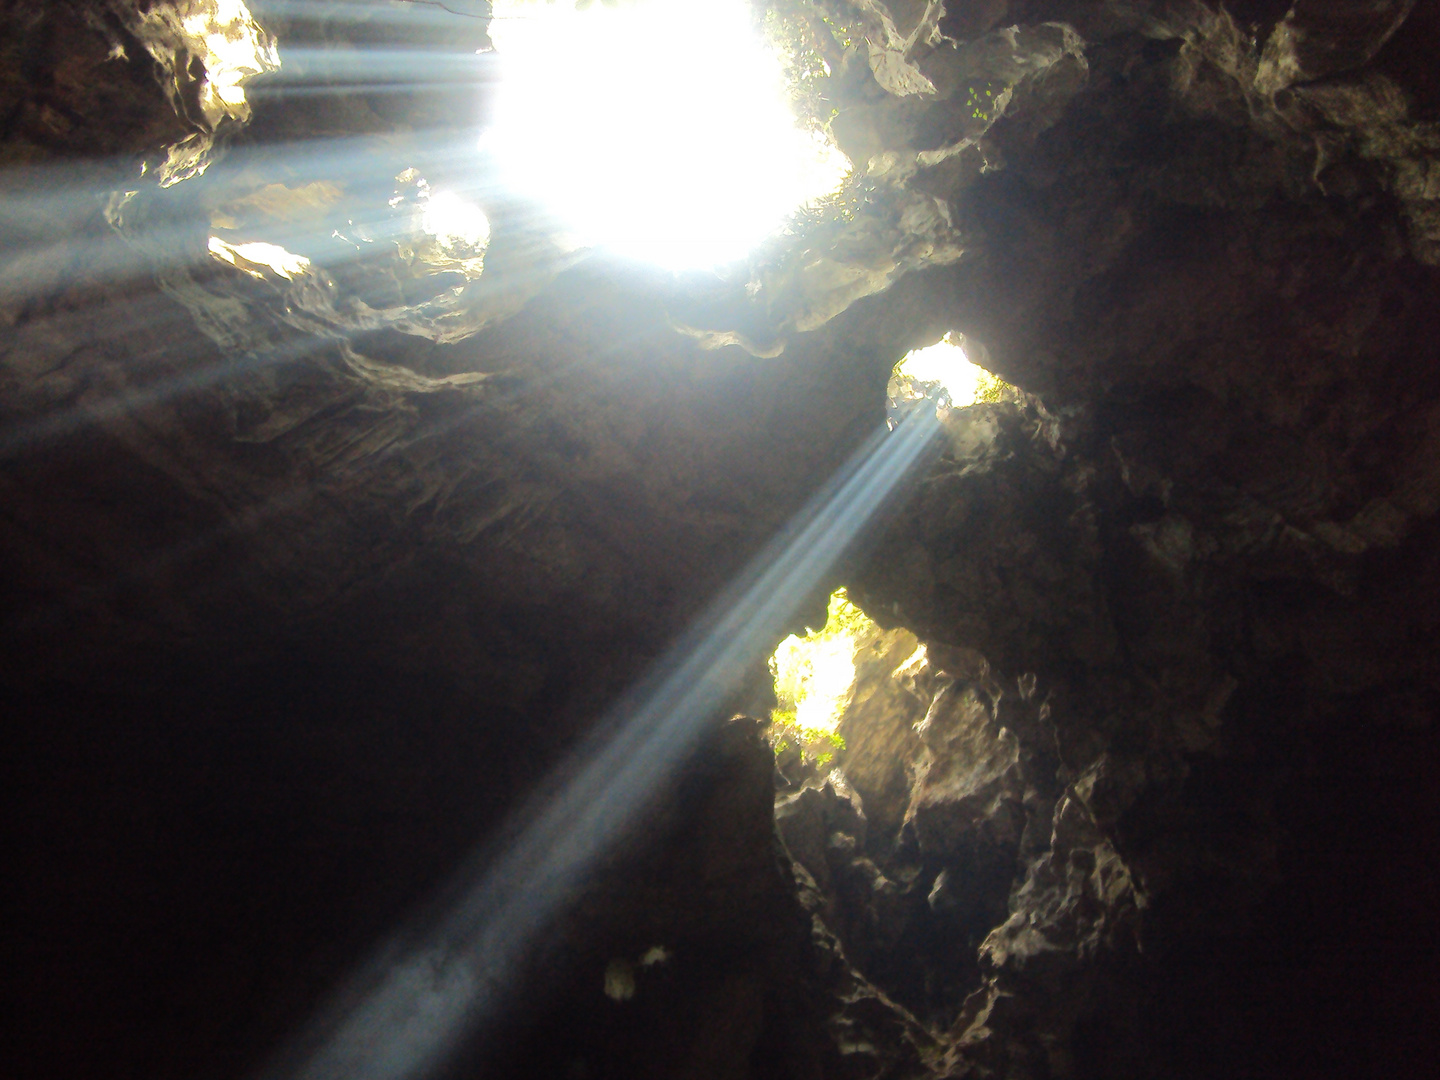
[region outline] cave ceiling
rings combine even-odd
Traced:
[[[13,935],[19,1075],[252,1076],[361,957],[428,902],[638,679],[878,430],[896,361],[952,332],[1014,399],[942,411],[935,449],[844,557],[822,569],[754,654],[729,712],[767,713],[766,650],[818,618],[840,584],[874,621],[836,776],[794,773],[749,727],[721,726],[564,910],[505,1034],[458,1058],[457,1075],[772,1077],[1043,1077],[1384,1074],[1437,1049],[1435,722],[1440,484],[1440,6],[1428,0],[1210,4],[1201,0],[792,0],[768,5],[824,59],[823,128],[855,167],[841,189],[724,270],[668,272],[581,245],[485,172],[475,150],[498,78],[485,3],[10,0],[0,50],[0,682],[15,732],[10,781],[22,880]],[[434,209],[454,191],[485,214],[446,231]]]

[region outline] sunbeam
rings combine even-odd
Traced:
[[[90,428],[141,415],[186,394],[196,393],[262,368],[295,362],[335,344],[333,340],[314,336],[209,362],[195,364],[186,345],[154,346],[142,353],[130,353],[130,377],[139,383],[103,393],[94,392],[71,405],[22,420],[10,421],[0,428],[0,462],[49,443],[76,436]],[[193,325],[182,308],[167,306],[158,311],[148,311],[153,305],[129,303],[107,308],[111,330],[123,333],[144,329],[149,340],[165,340],[164,330],[173,334],[171,340],[181,340]],[[160,375],[148,381],[140,380],[156,368]],[[85,323],[94,320],[93,312],[75,321]],[[193,362],[176,371],[188,359]]]
[[[221,172],[165,189],[144,189],[141,177],[125,176],[120,162],[98,162],[89,170],[61,167],[0,170],[0,304],[18,305],[56,285],[88,285],[146,276],[167,268],[205,265],[213,259],[232,261],[212,236],[228,246],[268,243],[308,260],[319,269],[341,265],[424,231],[444,247],[486,247],[491,231],[490,208],[502,208],[513,248],[522,234],[542,236],[550,221],[531,204],[518,201],[479,169],[477,151],[451,132],[422,132],[412,153],[390,148],[391,161],[378,157],[375,142],[362,139],[311,140],[232,152]],[[254,204],[254,195],[270,188],[286,192],[319,181],[334,189],[334,206],[299,206],[282,214]],[[418,216],[397,211],[396,190],[403,182],[419,188]],[[229,220],[238,206],[255,220],[242,226]],[[427,182],[438,173],[449,178],[443,187],[432,190]],[[427,177],[413,168],[423,164]]]
[[[921,460],[940,427],[932,412],[917,409],[894,433],[878,432],[765,550],[598,729],[615,733],[557,772],[568,779],[540,787],[544,794],[521,815],[511,843],[455,891],[458,899],[428,930],[386,946],[288,1053],[264,1074],[266,1080],[416,1080],[438,1068],[462,1043],[499,1017],[511,982],[526,954],[597,860],[632,827],[658,790],[696,745],[704,725],[739,686],[749,663],[769,649],[793,614]]]
[[[494,82],[498,77],[494,55],[489,53],[460,52],[439,48],[424,49],[380,48],[345,50],[298,47],[282,48],[283,65],[280,70],[255,83],[248,91],[259,97],[282,95],[296,89],[318,86],[323,92],[340,93],[351,87],[362,87],[365,93],[396,89],[421,89],[440,84],[447,85]]]

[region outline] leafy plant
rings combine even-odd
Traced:
[[[765,5],[762,20],[763,30],[785,61],[785,75],[797,118],[814,130],[821,130],[839,113],[830,88],[832,76],[841,63],[845,52],[862,46],[864,42],[858,28],[843,21],[810,0],[771,0]]]
[[[988,81],[982,84],[968,86],[965,106],[972,118],[987,122],[995,119],[999,112],[999,101],[1004,92],[1011,88],[992,81]]]
[[[794,710],[776,709],[771,713],[771,733],[772,747],[777,757],[786,753],[794,746],[799,748],[801,760],[804,764],[822,768],[834,761],[835,753],[846,749],[846,740],[834,731],[816,727],[806,727],[794,721]]]

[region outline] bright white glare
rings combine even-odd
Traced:
[[[793,724],[808,732],[834,732],[850,701],[856,674],[854,659],[860,637],[879,630],[877,626],[849,601],[842,588],[830,596],[825,627],[802,636],[792,635],[781,642],[771,659],[777,698],[783,708],[794,706]]]
[[[897,376],[908,377],[920,383],[938,383],[945,388],[954,407],[968,406],[978,401],[981,383],[987,373],[969,361],[962,346],[943,340],[933,346],[913,351],[904,358],[894,371]]]
[[[213,122],[220,114],[243,115],[249,111],[242,84],[249,78],[278,67],[279,63],[274,46],[268,42],[243,0],[182,0],[174,6],[180,15],[180,28],[194,51],[201,57],[205,67],[205,80],[200,90],[202,110]],[[163,15],[157,10],[148,16],[158,20]]]
[[[261,267],[265,267],[285,279],[290,280],[307,270],[311,264],[308,258],[293,253],[280,246],[263,242],[252,242],[231,245],[218,237],[211,236],[208,243],[208,249],[214,257],[229,264],[258,279],[264,280],[266,276]]]
[[[802,728],[833,732],[838,723],[855,676],[853,657],[854,641],[844,636],[807,646],[803,639],[793,636],[783,641],[776,654],[776,661],[782,673],[777,682],[783,679],[796,685],[796,725]]]
[[[567,1],[496,0],[489,32],[502,65],[491,127],[483,140],[515,189],[541,202],[590,243],[673,269],[718,266],[742,257],[802,205],[836,190],[850,167],[847,158],[821,136],[798,127],[787,100],[781,59],[762,41],[745,0],[630,0],[616,7],[596,3],[580,11]]]
[[[430,193],[425,201],[421,222],[423,230],[434,237],[443,246],[450,248],[460,247],[483,249],[488,245],[490,237],[490,223],[479,206],[466,202],[451,192]]]
[[[537,940],[550,933],[555,919],[580,893],[595,864],[631,830],[700,740],[706,727],[740,689],[753,659],[816,586],[923,456],[941,427],[933,413],[917,409],[893,433],[873,438],[659,663],[655,672],[597,728],[613,734],[558,771],[559,781],[514,824],[511,843],[484,867],[451,884],[451,906],[423,930],[408,931],[383,948],[291,1049],[263,1074],[266,1080],[427,1080],[446,1062],[467,1035],[492,1030],[516,999],[512,984]]]
[[[157,165],[158,180],[164,188],[204,172],[211,160],[209,135],[227,118],[246,121],[251,114],[243,86],[251,77],[278,69],[279,61],[274,42],[255,21],[243,0],[170,0],[164,3],[122,5],[136,9],[132,29],[154,59],[178,79],[197,58],[205,71],[195,91],[201,124],[187,136],[165,148],[165,160]]]

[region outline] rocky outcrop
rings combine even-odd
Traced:
[[[1057,122],[1038,129],[1017,110],[986,130],[976,145],[1004,167],[944,190],[978,258],[952,271],[955,327],[980,344],[993,368],[1042,397],[1025,409],[986,405],[949,424],[953,448],[851,583],[851,595],[882,622],[903,624],[927,643],[982,650],[1012,705],[1029,695],[1042,704],[1031,721],[1005,728],[1012,750],[992,734],[957,767],[955,801],[911,758],[920,831],[932,792],[942,793],[942,837],[982,819],[1012,838],[1001,862],[1014,877],[1007,912],[984,940],[976,990],[951,1027],[947,1069],[1023,1075],[1139,1075],[1160,1067],[1136,1033],[1159,1037],[1137,995],[1154,991],[1147,974],[1205,941],[1241,942],[1263,957],[1265,934],[1284,939],[1273,897],[1324,887],[1284,854],[1288,844],[1324,845],[1309,814],[1289,804],[1296,774],[1284,762],[1316,760],[1377,694],[1408,715],[1433,646],[1424,615],[1390,609],[1387,591],[1428,577],[1428,421],[1401,413],[1431,393],[1427,203],[1407,177],[1428,170],[1427,122],[1403,119],[1410,135],[1391,141],[1391,117],[1425,115],[1423,86],[1409,95],[1367,63],[1383,52],[1404,5],[1365,11],[1367,32],[1325,39],[1327,24],[1358,13],[1293,11],[1272,29],[1194,5],[1107,7],[1067,13],[1085,41],[1086,77]],[[1380,144],[1411,147],[1411,165],[1380,165]],[[1377,605],[1399,624],[1363,632]],[[1008,777],[1000,765],[1030,757],[1030,771]],[[1373,213],[1400,226],[1382,241]],[[993,709],[971,698],[981,731]],[[1260,1020],[1236,1028],[1261,1042]]]

